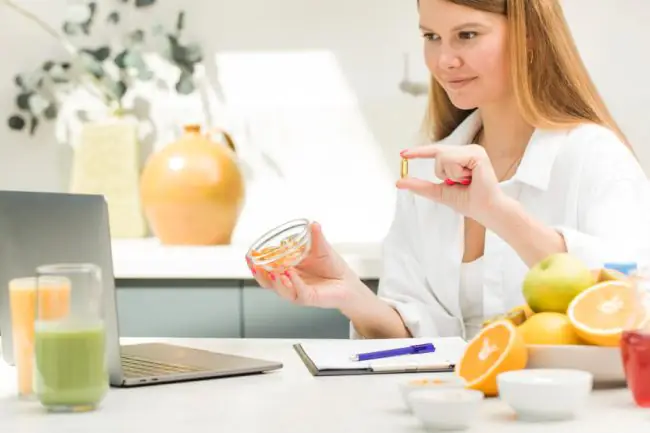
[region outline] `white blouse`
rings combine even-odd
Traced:
[[[594,269],[607,262],[636,261],[642,264],[650,263],[650,183],[635,157],[613,132],[603,127],[585,124],[572,129],[555,131],[537,129],[533,134],[518,169],[512,178],[499,184],[505,193],[519,201],[532,216],[554,228],[564,237],[569,253],[577,256]],[[466,314],[474,315],[485,302],[484,317],[501,313],[524,303],[521,286],[528,267],[508,244],[487,229],[480,281],[474,283],[482,288],[483,299],[476,299],[476,305],[461,299],[461,264],[464,246],[464,217],[449,208],[401,189],[398,194],[394,218],[383,245],[383,267],[377,295],[395,308],[414,337],[431,336],[465,336]],[[480,113],[474,111],[442,144],[464,145],[471,141],[481,124]],[[410,176],[440,182],[434,175],[434,160],[414,160],[409,163]],[[350,338],[361,338],[352,325]],[[476,274],[468,276],[475,282]]]
[[[494,307],[496,304],[498,312],[499,300],[494,293],[487,292],[483,283],[483,259],[482,257],[470,262],[461,264],[461,269],[459,287],[459,299],[464,328],[464,338],[469,339],[473,338],[480,330],[485,317],[490,317],[495,310]]]

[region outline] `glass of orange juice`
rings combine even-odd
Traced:
[[[18,394],[22,397],[27,397],[33,394],[33,378],[34,340],[35,324],[37,304],[37,288],[39,284],[37,277],[13,278],[9,283],[10,304],[14,357],[18,381]],[[40,281],[40,286],[38,290],[38,308],[44,314],[50,317],[60,317],[67,314],[69,307],[70,287],[69,282],[64,279],[54,277],[49,279]]]

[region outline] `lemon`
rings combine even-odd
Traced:
[[[518,306],[511,309],[510,312],[514,312],[521,311],[523,312],[526,318],[526,319],[530,317],[534,314],[535,314],[530,307],[527,304],[523,304],[525,305]]]
[[[628,279],[626,275],[614,269],[600,268],[601,269],[592,270],[592,272],[596,278],[596,282],[601,282],[610,281],[623,280]]]
[[[564,314],[552,312],[542,312],[534,315],[527,319],[519,328],[526,344],[551,345],[577,345],[582,343],[575,330],[568,316]]]
[[[496,315],[487,319],[482,323],[482,327],[485,327],[494,322],[501,320],[508,320],[516,326],[518,326],[524,323],[526,319],[526,313],[522,310],[518,309],[514,309],[502,314]]]

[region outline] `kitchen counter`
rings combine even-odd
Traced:
[[[112,244],[114,272],[116,279],[193,279],[234,280],[251,279],[251,275],[245,261],[245,256],[249,245],[244,243],[225,246],[163,246],[155,237],[145,239],[115,239]],[[381,242],[372,243],[338,243],[333,246],[362,279],[378,279],[380,274]]]
[[[349,334],[349,321],[338,310],[302,307],[286,301],[273,292],[259,287],[244,260],[250,243],[239,240],[228,246],[164,246],[156,239],[142,239],[122,240],[115,239],[112,244],[121,335],[133,337],[217,337],[240,338],[244,337],[265,338],[347,338]],[[333,243],[334,247],[372,290],[376,292],[380,271],[381,243]]]

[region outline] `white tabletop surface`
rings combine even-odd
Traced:
[[[276,360],[284,363],[284,369],[268,374],[125,389],[111,389],[99,410],[91,413],[69,414],[46,414],[37,402],[19,401],[15,396],[15,378],[13,368],[0,365],[0,428],[2,432],[19,433],[148,433],[208,432],[213,433],[414,433],[425,431],[417,419],[406,412],[397,387],[398,383],[419,376],[414,374],[361,376],[315,377],[310,374],[292,348],[293,340],[217,339],[155,339],[189,346]],[[527,432],[574,433],[581,430],[591,433],[620,431],[639,432],[648,431],[650,424],[650,411],[636,408],[627,389],[594,391],[586,412],[578,419],[566,422],[532,424],[515,421],[509,407],[497,398],[486,400],[475,424],[469,431],[482,433]],[[126,339],[126,343],[152,340]]]
[[[251,273],[244,259],[250,244],[239,243],[223,246],[163,246],[155,237],[145,239],[117,239],[112,241],[112,252],[115,277],[119,279],[226,279],[252,279]],[[333,243],[334,249],[338,251],[360,278],[371,279],[378,279],[381,271],[381,241],[376,242],[350,243]]]

